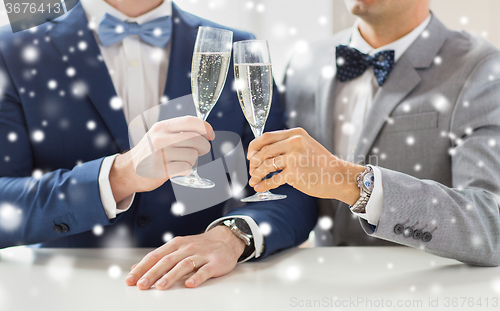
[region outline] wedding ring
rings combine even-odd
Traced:
[[[192,262],[194,270],[193,268],[193,271],[197,270],[195,269],[197,268],[195,263],[194,260],[189,257],[185,257],[188,259]]]
[[[276,170],[277,171],[281,170],[277,167],[277,166],[275,162],[275,158],[273,158],[272,161],[272,163],[274,167]]]

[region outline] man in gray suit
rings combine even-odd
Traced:
[[[500,192],[500,50],[472,34],[447,29],[429,10],[429,0],[346,0],[347,7],[359,18],[353,28],[343,31],[324,41],[311,45],[308,50],[293,57],[287,70],[285,101],[289,116],[289,126],[301,128],[265,134],[250,145],[249,152],[251,178],[250,185],[260,192],[288,183],[307,194],[317,197],[321,212],[320,227],[315,231],[318,245],[392,245],[396,243],[418,248],[436,255],[455,259],[473,265],[495,266],[500,264],[500,224],[498,196]],[[270,179],[262,180],[269,172],[282,171]]]

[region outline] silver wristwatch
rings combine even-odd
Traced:
[[[235,219],[227,219],[220,224],[224,225],[230,228],[231,232],[243,241],[246,245],[246,246],[250,246],[251,245],[253,240],[253,236],[250,234],[243,232],[238,226]]]
[[[355,204],[350,207],[351,211],[357,213],[366,213],[366,206],[373,190],[374,184],[374,175],[373,170],[371,166],[366,166],[365,171],[357,176],[357,184],[360,189],[360,197]]]

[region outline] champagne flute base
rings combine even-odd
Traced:
[[[189,174],[191,175],[184,176],[180,176],[174,177],[170,179],[172,183],[183,186],[200,189],[209,189],[214,187],[215,183],[208,179],[202,178],[201,178],[196,174]]]
[[[270,201],[274,200],[278,200],[287,198],[287,196],[285,195],[278,194],[274,194],[268,191],[260,193],[257,193],[251,196],[241,199],[240,201],[245,203],[252,202]]]

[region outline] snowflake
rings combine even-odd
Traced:
[[[295,27],[291,27],[289,30],[289,34],[293,36],[297,34],[297,29]]]
[[[469,21],[469,20],[467,16],[462,16],[459,21],[461,21],[459,22],[463,25],[467,25]]]
[[[161,61],[164,57],[164,50],[159,48],[155,48],[150,54],[150,57],[152,61],[157,63],[161,62]]]
[[[115,27],[115,32],[118,34],[120,34],[124,32],[125,30],[123,26],[121,25],[119,25]]]
[[[34,142],[38,142],[38,143],[43,141],[45,137],[45,136],[44,132],[40,130],[35,130],[32,134],[32,138]]]
[[[250,1],[249,0],[246,4],[246,8],[250,10],[254,8],[254,2]]]
[[[414,145],[415,141],[414,137],[412,136],[408,136],[406,140],[406,144],[412,146],[410,145]]]
[[[321,229],[326,231],[327,230],[331,229],[333,225],[333,220],[328,216],[324,216],[320,218],[319,219],[318,223]]]
[[[10,132],[7,137],[10,142],[14,142],[17,141],[18,135],[17,137],[17,133],[13,132]]]
[[[89,122],[88,120],[86,127],[87,125],[87,129],[90,131],[93,131],[96,127],[96,122],[92,120],[90,120]]]
[[[473,131],[474,130],[470,127],[468,127],[465,129],[465,133],[468,135],[471,135]]]
[[[434,59],[434,63],[437,65],[441,65],[442,61],[442,60],[441,56],[436,56]]]
[[[87,87],[85,83],[82,81],[78,81],[74,83],[73,83],[71,87],[72,92],[71,93],[77,98],[82,98],[86,95],[87,91]]]
[[[456,153],[456,149],[454,148],[449,148],[448,152],[450,156],[454,156]]]
[[[60,200],[64,200],[65,198],[65,194],[64,193],[60,193],[58,196],[58,197]]]
[[[61,90],[59,93],[60,96],[63,97],[65,96],[65,91]]]
[[[104,232],[104,227],[101,225],[95,225],[92,230],[93,234],[96,236],[101,236]]]
[[[323,16],[320,16],[318,19],[318,23],[321,25],[325,25],[329,22],[328,21],[327,17]]]
[[[122,273],[122,269],[117,265],[111,265],[108,269],[108,276],[113,279],[117,279]]]
[[[32,178],[37,179],[41,179],[43,175],[43,171],[39,169],[34,169],[36,170],[33,170],[32,174]]]
[[[496,141],[495,139],[491,139],[488,141],[488,145],[491,147],[495,147],[496,145]]]
[[[163,235],[163,241],[166,243],[173,239],[174,237],[174,235],[170,232],[165,232]]]
[[[411,106],[407,103],[406,103],[402,105],[402,108],[404,112],[410,112],[411,108]]]
[[[473,206],[470,204],[466,204],[466,209],[470,211],[471,209],[472,211]]]
[[[432,202],[434,205],[438,203],[438,201],[435,197],[434,199],[433,197]]]
[[[384,153],[383,152],[380,156],[381,160],[385,160],[386,158],[386,154]]]
[[[483,241],[481,236],[475,235],[474,235],[471,240],[472,244],[474,247],[478,247],[482,245]]]
[[[9,162],[10,161],[10,157],[9,156],[5,156],[4,159],[5,162]]]
[[[74,269],[73,267],[74,263],[74,258],[67,257],[63,256],[57,256],[52,258],[47,262],[46,267],[46,271],[50,278],[56,281],[63,282],[67,281],[73,273]]]
[[[444,96],[440,95],[439,95],[435,97],[432,102],[435,109],[439,111],[440,112],[444,112],[448,110],[450,105],[448,101]]]
[[[440,293],[442,289],[440,285],[438,284],[434,284],[432,285],[431,285],[430,289],[433,294],[438,294]]]
[[[260,13],[264,12],[266,8],[264,4],[261,3],[256,6],[256,10]]]
[[[37,70],[36,69],[32,69],[31,72],[31,73],[33,76],[37,74]]]
[[[8,231],[12,231],[18,228],[21,224],[23,219],[22,214],[22,210],[19,208],[9,203],[0,203],[0,230]]]
[[[483,167],[484,166],[484,162],[482,161],[480,161],[476,164],[480,167]]]
[[[338,118],[341,122],[342,121],[345,119],[345,116],[343,115],[339,115]]]
[[[161,104],[167,104],[169,100],[167,96],[163,95],[165,96],[162,96],[160,100]]]
[[[220,149],[221,147],[221,150],[222,154],[226,155],[230,153],[235,147],[233,143],[229,141],[225,141],[227,142],[222,143]]]
[[[450,220],[451,223],[454,224],[456,223],[456,218],[452,217]]]
[[[217,117],[220,118],[222,118],[223,117],[223,113],[224,112],[220,111],[217,113]]]
[[[488,80],[491,81],[493,81],[495,78],[495,76],[491,74],[491,75],[488,76]]]
[[[299,279],[301,275],[301,271],[299,267],[295,266],[291,266],[287,268],[285,272],[288,280],[294,281]]]
[[[375,147],[372,149],[372,153],[374,154],[378,154],[379,152],[379,148]]]
[[[421,165],[417,163],[414,167],[415,172],[416,171],[420,171],[421,169]]]
[[[57,88],[57,82],[54,80],[49,80],[47,85],[49,89],[54,90]]]
[[[500,295],[500,279],[493,279],[491,283],[492,288],[496,293]]]
[[[394,266],[392,262],[388,262],[386,266],[388,270],[394,269],[393,268]]]
[[[288,70],[287,68],[286,75],[291,76],[295,75],[294,74],[294,70],[290,68]]]
[[[300,40],[296,42],[295,47],[296,51],[299,53],[303,53],[307,51],[309,47],[309,44],[304,40]]]
[[[185,211],[185,205],[181,202],[174,202],[171,207],[171,213],[177,216],[181,216]]]
[[[324,257],[319,257],[318,260],[319,263],[324,263]]]
[[[80,51],[84,51],[86,50],[88,46],[86,42],[84,41],[80,41],[78,44],[78,48]]]
[[[76,71],[73,67],[69,67],[68,69],[67,67],[66,73],[68,77],[72,77],[76,75]]]
[[[123,103],[122,99],[118,97],[115,96],[111,98],[110,103],[111,108],[115,110],[119,110],[122,109]]]
[[[332,78],[334,76],[335,72],[334,68],[331,66],[325,66],[324,68],[323,66],[322,73],[321,71],[323,77],[327,79]]]
[[[272,232],[272,228],[270,224],[266,222],[264,222],[259,225],[259,226],[261,233],[265,236],[269,235]]]
[[[32,46],[26,46],[21,53],[22,55],[23,60],[28,63],[32,63],[36,62],[39,58],[40,54],[38,49],[36,47]]]
[[[336,61],[337,65],[339,66],[343,66],[345,63],[345,59],[342,57],[338,57]]]
[[[416,291],[416,287],[414,286],[410,286],[409,290],[411,291],[409,292],[415,292]]]
[[[428,30],[424,30],[426,31],[423,31],[421,36],[424,38],[428,38],[430,34]]]
[[[98,148],[103,148],[108,144],[109,140],[107,135],[105,134],[101,134],[97,135],[94,141],[95,146]]]
[[[488,37],[488,32],[486,31],[482,31],[481,34],[481,36],[485,38]]]
[[[71,48],[70,46],[68,50],[70,53],[74,53],[75,49],[75,48],[71,46]]]
[[[355,126],[352,123],[348,122],[344,122],[341,128],[342,133],[346,135],[351,135],[353,134],[355,130]]]

